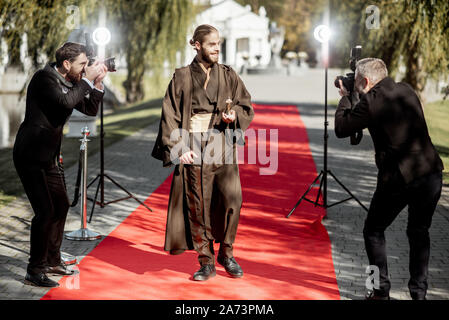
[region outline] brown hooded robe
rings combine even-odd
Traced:
[[[170,150],[177,143],[169,140],[172,131],[181,128],[189,131],[192,109],[193,82],[190,65],[176,70],[166,92],[163,102],[161,120],[157,139],[151,155],[162,161],[164,166],[169,166],[173,164],[170,159]],[[177,164],[174,171],[169,200],[167,218],[165,244],[164,249],[172,254],[178,254],[188,249],[193,251],[192,237],[190,233],[189,216],[184,185],[183,164]],[[242,81],[233,69],[226,65],[218,64],[218,93],[217,106],[213,115],[210,128],[223,128],[224,124],[221,119],[221,113],[225,111],[227,98],[232,98],[232,108],[236,113],[236,120],[229,125],[229,129],[237,129],[246,130],[254,116],[254,111],[251,104],[251,98]],[[216,242],[221,242],[229,218],[223,205],[222,199],[216,199],[214,194],[211,203],[215,205],[211,208],[212,226],[212,233]],[[235,163],[228,166],[235,166],[234,174],[226,178],[230,180],[230,185],[238,184],[240,189],[240,178],[238,172],[238,165]],[[238,205],[238,212],[234,212],[234,219],[238,218],[242,201],[241,193],[239,199],[234,199]],[[235,238],[236,229],[230,237]],[[232,146],[235,148],[235,138]]]

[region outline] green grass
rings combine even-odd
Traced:
[[[424,112],[429,131],[432,141],[440,155],[443,161],[445,168],[443,172],[443,180],[445,185],[449,185],[449,100],[444,100],[426,104],[424,108]]]
[[[155,99],[164,96],[166,90],[170,80],[170,78],[157,79],[146,74],[143,78],[144,101]],[[127,76],[125,74],[109,73],[108,75],[114,88],[119,91],[122,96],[126,98],[125,89],[122,84],[125,81]]]
[[[157,121],[160,117],[162,102],[161,98],[141,103],[133,104],[122,108],[110,114],[104,116],[105,148],[114,143]],[[2,174],[0,177],[0,208],[24,193],[22,185],[16,173],[12,159],[12,148],[1,149],[0,156],[0,171]],[[80,138],[68,138],[64,137],[62,148],[65,169],[78,162],[79,156]],[[99,131],[100,120],[97,120],[97,137],[90,137],[88,154],[92,155],[98,152],[100,148]]]

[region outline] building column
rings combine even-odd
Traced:
[[[228,65],[235,66],[236,50],[236,39],[233,37],[227,37],[226,42],[226,62],[224,62]]]
[[[9,122],[9,115],[6,109],[3,106],[2,99],[0,96],[0,148],[3,148],[8,146],[9,142],[9,135],[10,131]]]

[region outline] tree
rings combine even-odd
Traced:
[[[284,26],[286,31],[285,37],[285,41],[283,49],[285,51],[305,51],[309,52],[314,51],[315,43],[311,41],[313,37],[312,35],[315,24],[319,21],[324,10],[325,1],[323,0],[308,1],[304,0],[289,0],[284,2],[284,11],[278,21],[279,25]]]
[[[79,11],[80,16],[80,20],[85,19],[87,14],[87,8],[89,8],[89,0],[0,0],[0,19],[1,27],[0,32],[0,37],[4,39],[8,45],[9,65],[23,68],[20,57],[20,49],[23,35],[26,34],[27,46],[27,54],[31,59],[32,65],[32,69],[36,69],[42,65],[41,56],[52,57],[56,49],[65,41],[72,30],[66,24],[68,16],[67,11],[67,7],[72,6],[85,9]]]
[[[128,68],[128,73],[125,85],[127,102],[134,102],[142,99],[144,94],[142,83],[144,73],[151,69],[156,77],[160,76],[163,64],[166,60],[173,66],[177,50],[185,48],[187,28],[191,20],[194,7],[191,0],[136,0],[132,1],[124,0],[91,1],[86,0],[0,0],[0,7],[1,37],[5,39],[8,46],[9,65],[21,67],[23,71],[32,72],[43,64],[42,55],[53,58],[56,50],[65,41],[73,30],[66,22],[71,17],[67,11],[75,5],[79,16],[80,23],[95,24],[99,6],[104,5],[109,13],[109,17],[115,20],[117,29],[116,38],[121,39],[115,49],[125,54]],[[26,35],[28,50],[27,55],[31,58],[32,64],[31,70],[25,70],[21,62],[20,53],[23,35]]]
[[[142,99],[144,95],[143,88],[143,79],[145,72],[151,68],[154,75],[159,75],[165,60],[174,65],[177,50],[185,48],[187,30],[192,16],[193,6],[190,0],[157,0],[149,1],[145,0],[121,1],[109,0],[107,4],[107,9],[117,25],[121,33],[121,51],[125,53],[128,71],[127,78],[124,84],[126,91],[126,98],[128,102],[134,102]]]

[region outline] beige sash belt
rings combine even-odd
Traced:
[[[196,114],[191,117],[190,124],[190,128],[189,132],[191,133],[198,132],[207,132],[211,120],[212,114],[213,113],[205,113],[201,114]]]

